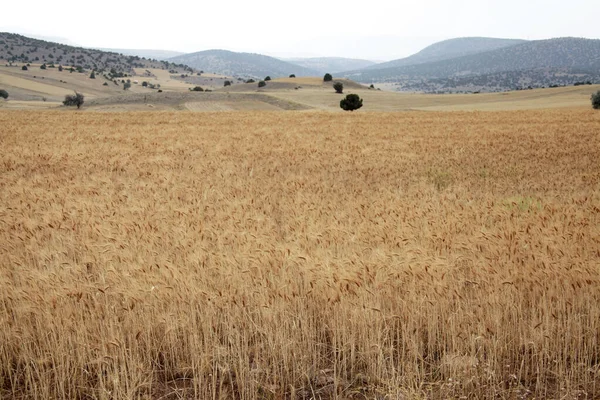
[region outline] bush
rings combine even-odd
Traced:
[[[232,83],[230,82],[232,81],[226,80],[224,82],[224,87],[231,86]]]
[[[270,81],[271,79],[271,77],[270,76],[266,76],[264,80],[265,81]]]
[[[104,81],[103,86],[108,86],[108,84],[109,83],[105,82]]]
[[[142,87],[148,87],[148,82],[147,81],[143,81],[142,83]]]
[[[9,96],[8,92],[6,90],[2,89],[0,89],[0,98],[2,98],[7,99]]]
[[[76,91],[74,95],[66,95],[64,100],[63,103],[65,106],[77,106],[78,109],[83,105],[84,101],[84,95],[77,92]]]
[[[125,82],[123,85],[123,90],[127,90],[131,87],[131,83],[128,81],[129,82]]]
[[[45,70],[47,69],[47,67],[45,63],[41,65],[40,68],[40,69]]]
[[[375,89],[374,85],[372,84],[368,87],[371,89]]]
[[[340,101],[340,106],[343,110],[348,111],[353,111],[358,109],[362,107],[363,103],[363,100],[356,94],[348,94],[344,99]]]
[[[599,91],[591,96],[592,107],[595,109],[600,109],[600,91]]]
[[[333,87],[337,94],[338,93],[343,93],[343,84],[340,82],[335,82],[333,85]]]
[[[92,79],[96,79],[96,76],[94,71],[92,71],[89,78]]]
[[[331,74],[327,73],[324,76],[323,81],[326,82],[332,81],[333,78]]]
[[[290,76],[289,74],[289,78],[296,78],[295,74],[291,74]]]
[[[159,88],[158,93],[162,93],[163,92],[161,88],[160,90]]]
[[[202,92],[205,90],[199,86],[197,86],[193,88],[192,91],[201,92]]]
[[[253,79],[249,79],[245,82],[248,83],[255,83],[255,80]]]
[[[264,87],[266,86],[266,82],[264,81],[260,81],[259,80],[258,85],[259,88]]]
[[[60,72],[64,71],[63,70],[63,69],[62,65],[59,65],[58,70]]]
[[[24,71],[27,71],[28,69],[28,67],[24,65],[24,67],[23,65],[21,69]]]

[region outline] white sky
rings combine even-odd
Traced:
[[[361,1],[335,0],[326,1],[314,0],[291,1],[262,0],[255,2],[233,0],[228,2],[183,0],[177,2],[148,0],[143,2],[106,0],[100,2],[41,0],[14,1],[0,0],[0,31],[65,38],[73,44],[89,47],[172,50],[190,52],[217,48],[285,56],[337,56],[386,60],[407,56],[436,41],[455,37],[472,36],[537,39],[565,36],[600,38],[598,19],[600,15],[600,0],[509,0],[497,1],[475,0],[429,0],[411,1],[375,0]]]

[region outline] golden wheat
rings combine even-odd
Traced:
[[[589,111],[538,112],[351,114],[309,113],[136,113],[0,112],[0,397],[22,399],[111,399],[454,398],[600,398],[600,114]]]

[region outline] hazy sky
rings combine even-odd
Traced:
[[[384,60],[407,56],[436,41],[455,37],[474,36],[533,39],[569,36],[600,38],[598,19],[600,15],[600,0],[510,0],[496,1],[474,0],[435,0],[401,1],[377,0],[359,1],[335,0],[329,1],[315,0],[291,1],[262,0],[254,2],[234,0],[226,2],[214,1],[129,1],[75,2],[43,0],[12,1],[2,0],[0,31],[65,38],[73,44],[89,47],[159,49],[191,52],[216,48],[292,56],[338,56]]]

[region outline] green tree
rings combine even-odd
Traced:
[[[255,80],[253,79],[249,79],[244,83],[255,83]]]
[[[232,83],[230,82],[232,81],[226,80],[224,82],[224,87],[231,86]]]
[[[343,110],[348,111],[353,111],[358,109],[362,107],[363,105],[363,100],[356,94],[348,94],[344,99],[340,101],[340,106]]]
[[[28,69],[28,67],[24,65],[24,67],[23,65],[21,69],[24,71],[27,71]]]
[[[41,65],[40,68],[40,69],[45,70],[47,69],[47,67],[45,63]]]
[[[59,65],[58,70],[60,72],[64,71],[63,70],[63,69],[62,65]]]
[[[264,87],[266,86],[266,82],[261,80],[261,81],[258,82],[258,86],[259,88]]]
[[[127,90],[131,87],[131,83],[128,81],[126,82],[124,82],[123,86],[123,90]]]
[[[270,81],[271,79],[271,77],[270,76],[266,76],[264,80],[265,81]]]
[[[592,107],[595,109],[600,109],[600,91],[599,91],[591,96]]]
[[[295,74],[291,74],[290,76],[289,74],[289,78],[296,78]]]
[[[92,71],[90,75],[90,79],[96,79],[95,71]]]
[[[77,92],[76,91],[74,95],[66,95],[64,100],[63,103],[65,106],[77,106],[78,109],[83,105],[84,101],[84,95]]]
[[[8,92],[6,90],[2,89],[0,89],[0,98],[2,98],[7,99],[9,96]]]
[[[203,88],[199,87],[201,86],[197,86],[193,88],[192,91],[202,92],[204,91]]]
[[[333,87],[337,94],[338,93],[343,93],[343,84],[340,82],[335,82],[333,85]]]
[[[326,73],[324,76],[323,80],[324,82],[328,82],[332,81],[333,78],[331,74],[330,73]]]

